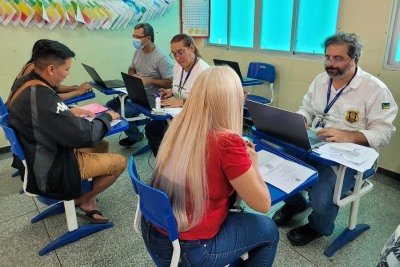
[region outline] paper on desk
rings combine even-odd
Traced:
[[[178,108],[166,108],[162,109],[164,111],[168,114],[172,116],[173,117],[177,116],[181,111],[183,109],[180,107]]]
[[[371,168],[379,155],[375,150],[369,147],[363,146],[357,144],[351,143],[339,143],[331,142],[324,145],[313,151],[319,153],[321,157],[331,160],[358,171],[363,172]]]
[[[121,120],[119,119],[115,120],[113,120],[110,122],[110,126],[112,127],[119,123]],[[91,122],[95,117],[85,117],[85,119]]]
[[[108,108],[98,103],[92,103],[78,108],[93,112],[95,114],[97,114],[108,110]],[[85,117],[87,115],[81,115],[81,117]]]
[[[315,173],[315,171],[299,164],[285,159],[279,156],[264,150],[262,150],[258,152],[257,151],[259,159],[259,167],[260,173],[264,181],[278,188],[286,193],[290,193],[296,188],[307,180],[311,176]]]

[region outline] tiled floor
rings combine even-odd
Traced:
[[[134,232],[133,223],[136,200],[127,171],[122,175],[114,185],[98,197],[102,212],[111,218],[114,224],[113,228],[99,232],[56,250],[45,256],[38,256],[38,251],[48,243],[67,230],[64,215],[58,215],[44,220],[35,224],[30,224],[30,219],[36,215],[44,207],[33,198],[18,194],[22,186],[18,178],[11,178],[11,158],[9,153],[0,156],[0,266],[133,266],[155,266],[147,252],[140,236]],[[323,237],[304,247],[292,247],[286,237],[286,233],[293,227],[303,224],[306,220],[308,211],[295,217],[291,225],[280,229],[281,238],[274,266],[294,266],[298,267],[313,266],[375,266],[377,257],[386,240],[400,222],[400,211],[399,207],[400,193],[400,182],[378,174],[373,179],[374,189],[361,200],[358,222],[370,224],[371,229],[360,236],[337,253],[331,258],[324,257],[323,252],[348,224],[349,207],[342,208],[338,217],[334,234],[329,237]],[[147,153],[135,158],[139,174],[143,180],[149,179],[155,159]],[[118,142],[120,136],[116,135],[109,139],[112,151],[123,154],[128,158],[132,152],[145,144],[146,140],[129,149],[119,147]],[[270,216],[280,205],[271,208]]]

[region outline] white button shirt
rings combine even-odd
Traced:
[[[392,135],[396,130],[393,125],[393,121],[397,114],[398,108],[391,93],[385,84],[377,78],[358,67],[357,72],[350,84],[347,86],[327,113],[325,127],[332,127],[343,130],[356,131],[363,133],[368,141],[369,145],[376,150],[381,147],[389,143]],[[315,127],[322,115],[327,104],[327,95],[330,78],[326,72],[318,75],[311,84],[307,93],[304,97],[302,105],[298,112],[306,118],[308,126]],[[338,93],[332,85],[329,104]]]

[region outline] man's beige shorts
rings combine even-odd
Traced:
[[[87,153],[79,149],[75,149],[75,154],[78,162],[80,173],[82,179],[86,179],[99,176],[110,175],[114,175],[119,174],[124,171],[126,165],[126,161],[124,157],[119,154],[103,153]]]

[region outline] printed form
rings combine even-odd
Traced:
[[[270,152],[262,150],[258,152],[259,167],[260,173],[264,181],[278,188],[288,194],[300,185],[305,182],[308,178],[317,172],[299,164],[283,158]]]
[[[359,145],[351,143],[341,143],[331,142],[333,143],[328,143],[313,151],[319,153],[321,157],[331,160],[361,172],[363,172],[371,168],[379,155],[375,150],[369,147]]]

